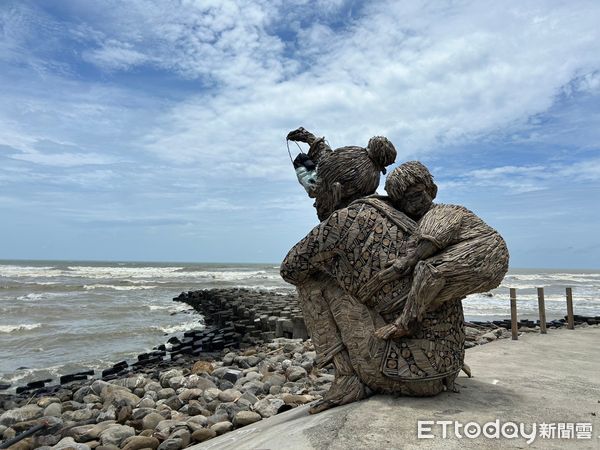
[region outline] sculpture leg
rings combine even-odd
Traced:
[[[463,242],[449,247],[441,253],[418,263],[415,269],[413,282],[403,311],[393,324],[388,325],[376,331],[376,337],[386,339],[411,335],[416,325],[422,321],[425,313],[438,309],[442,303],[457,299],[461,299],[473,293],[485,292],[495,288],[500,284],[508,268],[508,252],[503,239],[498,234],[479,239]]]
[[[414,330],[416,325],[422,321],[425,314],[433,309],[431,304],[439,302],[439,294],[447,283],[441,272],[433,265],[427,261],[421,261],[415,266],[413,281],[402,313],[394,322],[383,327],[375,331],[375,336],[382,339],[396,338],[411,335]]]
[[[431,305],[438,300],[439,295],[446,283],[442,273],[435,267],[427,261],[420,261],[415,268],[413,282],[403,312],[395,323],[400,329],[411,330],[415,322],[421,322],[425,313],[432,310]]]
[[[322,400],[311,407],[310,412],[314,414],[318,412],[365,398],[367,394],[364,386],[356,374],[352,366],[351,361],[332,313],[330,302],[334,299],[331,295],[327,295],[327,288],[323,289],[323,280],[316,282],[310,282],[298,289],[300,301],[308,331],[311,336],[318,358],[318,366],[322,367],[332,362],[335,369],[335,378],[330,389]]]

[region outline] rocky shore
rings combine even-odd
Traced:
[[[37,433],[18,442],[9,448],[22,449],[122,449],[133,450],[145,448],[172,450],[180,449],[248,425],[295,407],[321,398],[329,388],[334,376],[332,366],[317,370],[315,353],[310,339],[294,338],[294,317],[297,331],[302,329],[297,322],[299,309],[293,295],[286,296],[270,293],[239,290],[213,290],[183,294],[175,300],[188,302],[205,315],[207,323],[215,328],[187,332],[183,338],[175,338],[151,352],[140,355],[141,364],[122,362],[102,372],[100,379],[88,379],[89,374],[64,379],[60,385],[25,390],[17,394],[0,394],[0,437],[5,443],[26,430],[41,428]],[[503,321],[496,323],[466,323],[467,348],[511,336]],[[536,323],[526,322],[520,326],[521,332],[535,332]]]

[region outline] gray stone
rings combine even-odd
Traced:
[[[168,419],[166,419],[159,422],[155,428],[156,432],[161,434],[165,436],[165,438],[169,436],[172,432],[178,428],[187,428],[187,423],[183,421]]]
[[[167,439],[161,443],[158,448],[158,450],[179,450],[183,448],[185,448],[181,439]]]
[[[76,390],[73,394],[73,401],[75,401],[81,403],[86,403],[84,399],[84,397],[92,392],[91,387],[89,386],[85,386]]]
[[[86,424],[80,428],[84,431],[80,433],[80,440],[85,442],[99,439],[102,432],[115,425],[115,421],[109,420],[111,421],[107,421],[93,425],[85,431],[87,426]],[[77,437],[74,438],[77,440]]]
[[[218,388],[221,390],[225,390],[234,388],[235,385],[231,382],[229,380],[221,379],[218,384]]]
[[[96,420],[98,423],[108,421],[115,421],[116,419],[116,409],[113,405],[109,405],[109,406],[99,413]]]
[[[152,399],[148,397],[145,397],[141,399],[137,406],[137,408],[154,408],[155,406],[155,401]]]
[[[249,401],[252,405],[258,401],[258,399],[255,395],[248,391],[247,391],[243,393],[243,394],[240,398],[241,400],[245,400]]]
[[[289,381],[295,382],[307,376],[307,372],[304,368],[297,366],[291,366],[286,369],[286,375]]]
[[[201,375],[194,374],[187,377],[183,380],[183,384],[185,388],[192,389],[200,389],[204,390],[213,388],[217,387],[214,382],[207,378]]]
[[[62,415],[63,420],[66,421],[80,422],[87,421],[98,416],[100,412],[98,410],[84,409],[64,412]]]
[[[211,439],[217,436],[217,435],[216,431],[210,428],[202,428],[204,429],[195,430],[192,434],[192,439],[198,442],[203,442],[207,440]]]
[[[138,388],[142,388],[148,383],[148,379],[141,374],[136,375],[132,376],[126,378],[118,379],[113,382],[116,385],[122,386],[128,389],[133,391],[133,390]]]
[[[176,390],[184,386],[184,377],[182,376],[176,376],[169,379],[168,380],[168,387],[172,388],[172,389]]]
[[[264,386],[266,385],[263,382],[256,380],[249,382],[241,386],[240,390],[244,392],[249,392],[253,394],[254,395],[259,395],[265,392]]]
[[[492,331],[486,333],[481,336],[481,339],[484,339],[489,342],[497,339],[497,334]]]
[[[187,425],[190,430],[195,431],[202,428],[206,427],[208,424],[208,420],[205,416],[201,415],[196,415],[198,416],[194,416],[187,420]]]
[[[94,394],[88,394],[83,397],[83,402],[87,404],[100,403],[102,401],[100,397]]]
[[[230,352],[225,355],[222,360],[224,366],[229,366],[233,363],[235,358],[236,358],[237,354]]]
[[[91,424],[87,425],[83,425],[74,427],[68,430],[68,435],[72,437],[77,442],[85,442],[93,440],[95,438],[90,436],[90,431],[97,425]]]
[[[62,413],[62,407],[60,403],[49,403],[44,409],[43,415],[45,416],[60,417]]]
[[[173,395],[173,396],[165,400],[164,403],[166,405],[173,410],[177,411],[178,410],[183,406],[183,402],[181,401],[177,395]]]
[[[261,420],[262,416],[259,413],[250,411],[241,411],[236,414],[234,418],[233,423],[236,427],[242,427],[253,423]]]
[[[154,412],[151,412],[143,417],[142,422],[142,428],[145,429],[149,429],[154,430],[158,424],[160,422],[164,420],[164,417],[158,413]]]
[[[149,381],[144,387],[145,391],[148,392],[158,392],[162,387],[160,383],[153,381]]]
[[[170,388],[165,388],[160,390],[157,392],[159,400],[160,399],[167,399],[171,397],[176,394],[175,390],[174,389],[169,387]]]
[[[196,400],[191,400],[187,406],[187,414],[190,416],[194,416],[202,414],[205,409],[203,404],[200,402]]]
[[[218,406],[217,407],[215,411],[215,415],[224,414],[226,414],[230,421],[231,420],[232,420],[236,413],[238,413],[241,409],[237,403],[233,402],[224,402],[226,403],[222,403]]]
[[[215,424],[220,422],[229,421],[229,416],[225,413],[220,413],[218,414],[214,414],[210,416],[207,417],[208,425],[209,427]]]
[[[218,398],[221,391],[222,390],[220,390],[216,388],[210,388],[212,389],[208,389],[204,390],[203,397],[206,402],[209,403],[213,401]]]
[[[220,401],[225,402],[233,402],[235,401],[242,396],[242,393],[234,389],[228,389],[221,392],[218,397]]]
[[[279,408],[285,404],[284,401],[278,398],[266,398],[258,401],[254,406],[254,410],[260,414],[263,418],[267,418],[277,414]]]
[[[130,450],[153,449],[157,449],[160,443],[159,440],[154,437],[148,436],[132,436],[123,441],[122,446],[122,450]]]
[[[31,404],[25,406],[4,412],[0,417],[0,425],[10,426],[14,424],[19,422],[23,422],[36,419],[42,416],[43,412],[42,408],[36,405]]]
[[[267,385],[272,386],[282,386],[287,380],[284,375],[279,374],[275,373],[271,375],[265,380],[263,380]]]
[[[227,369],[223,374],[221,378],[235,384],[240,377],[241,379],[242,373],[240,370],[233,369]]]
[[[233,429],[233,425],[231,422],[227,421],[224,421],[216,423],[210,427],[217,435],[220,435],[225,433]]]
[[[190,400],[199,398],[203,396],[204,391],[205,390],[196,388],[192,389],[189,389],[185,388],[180,392],[179,391],[178,396],[181,401],[185,403],[186,402],[190,401]]]
[[[39,399],[38,398],[37,405],[43,408],[45,408],[51,404],[55,403],[59,403],[61,402],[59,398],[57,397],[43,397]]]
[[[159,378],[160,383],[164,388],[169,387],[169,381],[171,378],[178,377],[183,377],[183,373],[181,370],[177,369],[172,369],[162,373]]]
[[[137,408],[132,411],[131,419],[135,420],[139,420],[151,413],[155,412],[157,411],[152,408]]]
[[[106,404],[110,403],[117,407],[127,405],[133,408],[140,402],[140,398],[123,387],[110,385],[103,387],[100,396],[105,403]]]
[[[75,442],[75,440],[71,437],[65,437],[58,442],[53,448],[59,450],[67,450],[65,449],[74,450],[91,450],[89,446],[85,444]]]
[[[100,433],[100,442],[104,445],[112,445],[119,446],[127,438],[135,435],[135,431],[132,427],[124,425],[113,425]]]
[[[58,434],[37,434],[34,438],[34,448],[38,449],[44,447],[53,447],[61,440],[61,436]]]
[[[6,440],[14,438],[16,436],[16,432],[13,428],[9,427],[8,427],[3,431],[2,438]]]
[[[176,430],[170,435],[168,439],[180,439],[182,443],[182,448],[183,448],[187,447],[190,443],[191,439],[191,435],[189,431],[186,429],[180,429]]]

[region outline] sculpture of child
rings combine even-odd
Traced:
[[[390,263],[389,267],[376,274],[362,289],[359,295],[364,301],[385,285],[414,271],[412,284],[403,311],[395,321],[375,331],[375,336],[385,339],[411,335],[422,320],[425,313],[434,310],[444,302],[475,293],[486,292],[498,286],[501,282],[508,269],[509,254],[505,243],[499,233],[468,209],[457,205],[432,204],[438,190],[429,171],[421,162],[412,161],[403,164],[390,173],[386,181],[385,188],[393,205],[417,222],[417,227],[412,237],[414,246],[408,254]]]

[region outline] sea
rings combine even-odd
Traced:
[[[235,288],[263,289],[279,293],[293,292],[293,288],[280,278],[278,264],[215,264],[193,263],[103,262],[60,261],[0,261],[0,383],[22,384],[39,379],[51,378],[89,368],[101,369],[121,360],[135,359],[137,354],[150,350],[175,335],[181,335],[185,330],[203,328],[203,317],[185,304],[172,301],[183,291],[216,288]],[[511,269],[499,288],[485,294],[472,295],[463,301],[466,319],[481,321],[510,318],[509,287],[517,288],[519,319],[537,319],[537,287],[545,287],[546,313],[548,320],[561,318],[566,314],[565,287],[573,287],[574,314],[600,316],[600,270]]]

